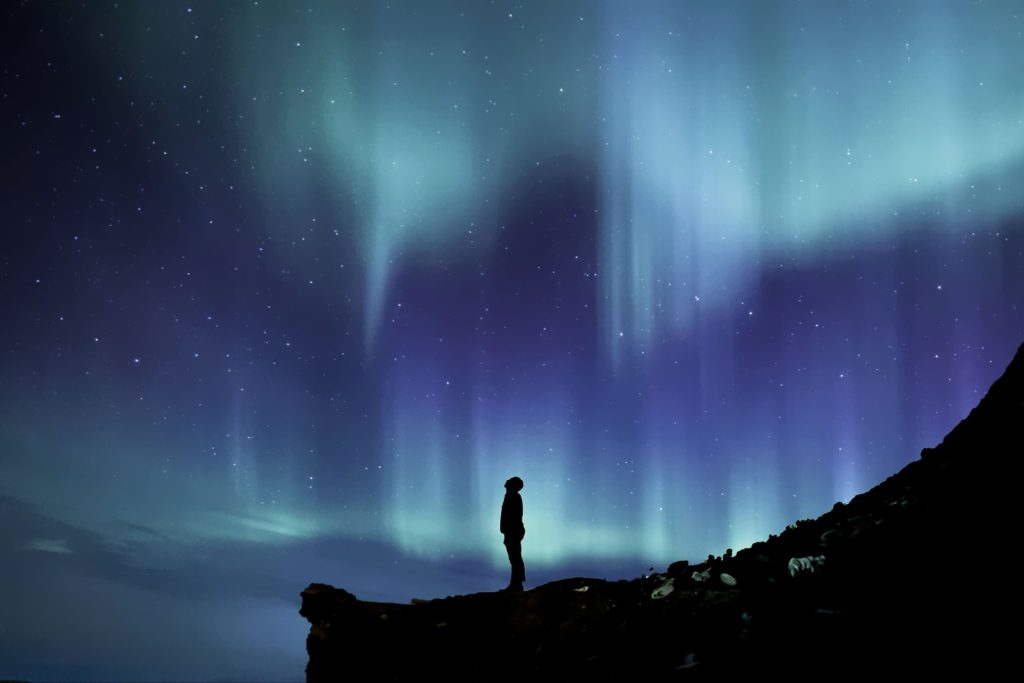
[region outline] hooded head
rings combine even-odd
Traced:
[[[505,482],[505,488],[510,491],[518,492],[523,489],[524,484],[523,480],[516,475]]]

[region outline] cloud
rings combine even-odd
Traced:
[[[73,554],[73,550],[66,539],[60,538],[37,538],[30,541],[26,546],[27,550],[60,554]]]

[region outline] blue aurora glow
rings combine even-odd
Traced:
[[[908,347],[895,300],[907,281],[933,277],[935,317],[963,314],[956,302],[1014,297],[998,279],[985,288],[972,265],[961,278],[920,272],[926,263],[897,264],[891,249],[903,239],[940,251],[1020,210],[1020,157],[1024,149],[1019,24],[1005,25],[1010,5],[766,5],[611,3],[599,7],[530,8],[528,20],[495,7],[455,12],[320,9],[310,12],[252,10],[240,23],[238,108],[254,109],[242,132],[265,159],[256,169],[265,196],[344,231],[338,247],[357,249],[363,354],[382,382],[378,451],[381,535],[411,553],[435,557],[486,552],[497,568],[506,561],[491,528],[503,480],[516,471],[525,477],[532,564],[623,555],[660,562],[746,544],[870,486],[905,462],[972,404],[983,385],[958,383],[945,419],[927,428],[900,375],[923,349]],[[960,353],[983,341],[963,322],[922,346]],[[552,253],[506,256],[522,231]],[[517,205],[550,202],[535,220],[516,222]],[[292,219],[277,238],[303,237],[309,226]],[[252,33],[273,24],[278,41],[252,42]],[[434,292],[438,278],[462,278],[466,286]],[[510,282],[500,282],[506,257],[519,261]],[[873,282],[852,298],[849,288],[868,277]],[[786,294],[769,291],[790,278]]]

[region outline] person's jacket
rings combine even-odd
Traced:
[[[500,526],[500,532],[503,534],[517,534],[521,536],[525,533],[523,522],[523,506],[522,499],[519,493],[514,491],[507,491],[504,498],[501,511]]]

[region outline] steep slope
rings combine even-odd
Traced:
[[[749,549],[695,566],[675,562],[665,572],[627,582],[577,578],[550,583],[522,594],[483,593],[407,605],[362,602],[344,590],[314,583],[302,593],[301,614],[309,620],[307,680],[317,682],[347,679],[404,680],[430,679],[492,681],[533,677],[602,680],[694,680],[735,675],[907,674],[991,675],[1011,664],[1010,638],[1017,630],[1016,563],[1010,560],[1013,462],[1024,453],[1024,346],[975,409],[937,446],[873,489],[813,520],[803,520]]]

